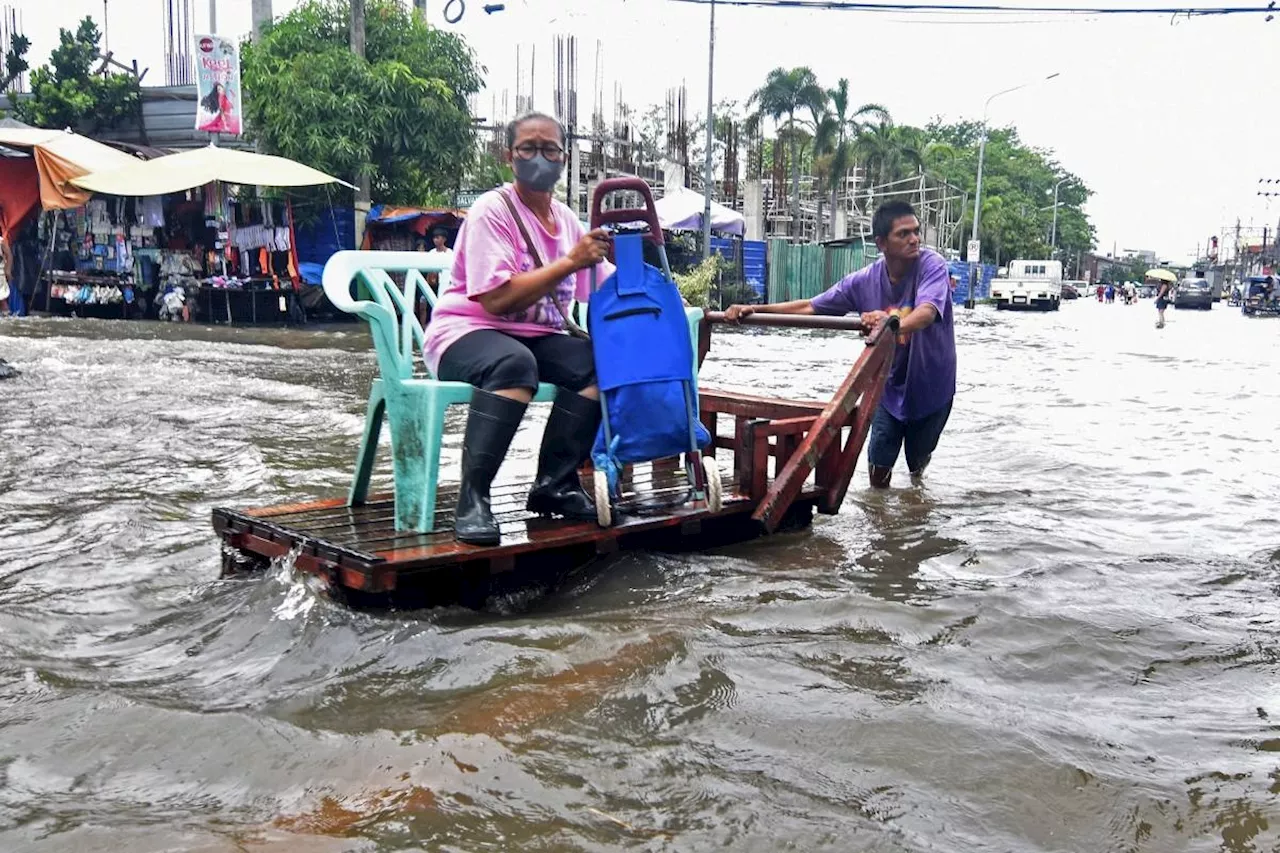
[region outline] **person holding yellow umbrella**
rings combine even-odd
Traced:
[[[1159,269],[1147,270],[1145,277],[1147,282],[1157,284],[1156,305],[1159,316],[1155,328],[1162,329],[1165,325],[1165,311],[1173,299],[1174,286],[1177,280],[1177,276],[1169,270]]]

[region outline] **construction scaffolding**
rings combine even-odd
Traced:
[[[873,184],[863,168],[854,167],[833,186],[811,175],[801,175],[798,205],[793,205],[786,144],[767,144],[761,122],[717,115],[713,129],[713,160],[718,177],[711,189],[713,199],[744,214],[761,239],[780,237],[795,243],[816,243],[862,238],[870,241],[873,208],[890,198],[910,201],[919,213],[926,244],[942,250],[962,248],[961,229],[967,198],[962,190],[926,172],[882,184]],[[583,121],[579,112],[579,43],[575,36],[566,34],[553,37],[551,70],[553,113],[565,128],[568,153],[565,202],[585,217],[590,188],[607,177],[641,176],[660,198],[668,182],[700,192],[705,191],[701,167],[690,168],[691,161],[701,161],[699,122],[705,118],[690,119],[685,83],[667,90],[664,103],[639,112],[626,101],[621,84],[607,81],[604,45],[596,40],[589,121]],[[491,92],[491,112],[480,141],[489,154],[501,160],[506,145],[500,130],[515,116],[534,109],[537,46],[517,44],[514,104],[507,88]],[[612,89],[612,115],[607,112],[606,86]]]

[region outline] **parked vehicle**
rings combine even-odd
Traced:
[[[1213,287],[1207,279],[1201,278],[1184,278],[1177,284],[1174,299],[1174,307],[1180,309],[1192,309],[1211,310],[1214,301]]]
[[[1280,292],[1271,276],[1262,277],[1256,276],[1250,278],[1244,286],[1248,292],[1242,296],[1241,310],[1243,314],[1250,317],[1273,317],[1280,316]]]
[[[1088,292],[1090,288],[1088,282],[1073,280],[1063,282],[1061,290],[1061,299],[1066,300],[1073,300],[1078,298],[1084,293]]]
[[[1062,297],[1062,265],[1060,261],[1038,260],[1015,260],[1009,264],[1006,277],[993,279],[991,296],[998,310],[1027,310],[1050,311],[1058,310]]]

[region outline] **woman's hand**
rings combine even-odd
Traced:
[[[610,246],[610,238],[608,232],[602,228],[597,228],[585,234],[567,255],[574,267],[575,271],[590,268],[607,258]]]

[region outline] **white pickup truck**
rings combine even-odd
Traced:
[[[1005,275],[992,280],[991,297],[999,310],[1027,310],[1054,311],[1059,309],[1061,303],[1063,271],[1061,262],[1044,260],[1016,260],[1010,263]]]

